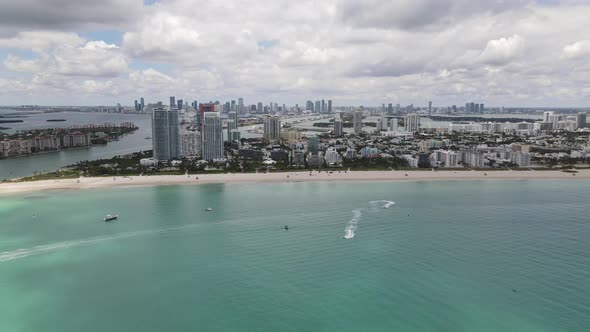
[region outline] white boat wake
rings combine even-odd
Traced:
[[[141,231],[116,234],[109,236],[102,236],[70,241],[67,241],[44,245],[35,246],[30,248],[19,249],[5,252],[0,252],[0,262],[8,261],[51,252],[71,248],[95,244],[101,242],[128,238],[156,234],[163,234],[180,230],[182,230],[198,226],[195,224],[183,226]]]
[[[358,226],[363,214],[367,209],[365,208],[359,208],[352,210],[353,216],[348,223],[345,229],[345,233],[343,237],[345,239],[352,239],[355,237]],[[395,202],[386,200],[379,200],[377,201],[369,201],[370,211],[375,212],[377,208],[388,209],[395,204]]]

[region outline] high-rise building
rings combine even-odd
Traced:
[[[244,102],[243,98],[240,97],[238,100],[238,114],[241,114],[245,112]]]
[[[232,139],[231,134],[233,130],[237,130],[239,125],[237,112],[233,111],[228,113],[227,130],[227,139],[228,141],[232,141]]]
[[[307,111],[311,111],[313,114],[314,109],[314,105],[312,101],[310,100],[309,99],[306,103],[306,109]]]
[[[177,106],[175,99],[175,96],[170,96],[170,109],[176,108]]]
[[[336,117],[334,123],[334,135],[337,137],[342,137],[344,133],[343,128],[343,123],[341,118]]]
[[[578,113],[576,116],[576,127],[577,129],[582,128],[586,128],[587,126],[587,114],[585,113]]]
[[[179,139],[179,147],[180,153],[179,151],[181,157],[198,156],[200,155],[200,136],[198,132],[190,131],[180,132]]]
[[[393,107],[392,103],[389,103],[387,108],[387,112],[388,114],[392,114],[393,112]]]
[[[264,139],[268,141],[276,141],[280,140],[280,133],[281,125],[280,118],[277,116],[269,116],[264,119]]]
[[[312,155],[318,155],[319,153],[319,138],[316,136],[310,136],[308,140],[308,144],[307,149],[309,154],[310,153]]]
[[[555,113],[552,111],[545,111],[543,114],[543,122],[550,122],[550,116],[551,116]]]
[[[139,104],[137,100],[136,101],[135,99],[134,104],[135,111],[139,111]]]
[[[404,126],[404,130],[408,132],[415,132],[419,130],[420,126],[420,116],[416,114],[408,114],[405,118]]]
[[[432,111],[432,101],[429,101],[429,104],[428,109],[430,115]]]
[[[327,112],[330,113],[332,113],[332,100],[328,100]]]
[[[479,107],[479,109],[480,113],[484,113],[484,108],[485,106],[482,102]]]
[[[239,125],[238,114],[237,112],[229,112],[228,115],[229,120],[233,121],[232,122],[232,129],[237,129]]]
[[[363,121],[363,115],[362,111],[358,110],[353,112],[353,122],[354,134],[360,134],[362,131],[363,124],[362,119]]]
[[[178,141],[179,139],[178,110],[166,110],[162,108],[154,109],[152,116],[152,133],[153,155],[154,159],[164,161],[175,159],[179,158],[179,152]]]
[[[388,126],[389,124],[388,130],[391,131],[396,131],[398,128],[398,118],[391,118],[390,117]]]
[[[144,97],[141,97],[140,100],[140,111],[143,112],[145,111],[145,104]]]
[[[214,112],[215,110],[215,104],[207,103],[209,104],[203,104],[199,105],[199,111],[197,114],[197,126],[202,135],[203,132],[204,120],[204,114],[208,112]]]
[[[321,111],[321,101],[316,101],[315,104],[314,113],[320,113]]]
[[[320,113],[326,113],[326,105],[325,100],[322,99],[321,102],[321,109]]]
[[[203,160],[212,161],[218,159],[224,158],[223,131],[222,121],[218,112],[203,112],[203,129],[202,158]]]
[[[385,116],[381,116],[378,120],[377,118],[376,131],[379,132],[385,130],[387,130],[388,126],[388,120]]]
[[[180,98],[177,102],[177,109],[179,110],[183,109],[183,100],[181,99]]]

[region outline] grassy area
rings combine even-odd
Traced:
[[[7,182],[26,182],[46,180],[65,179],[71,179],[80,177],[81,173],[77,170],[68,169],[65,169],[49,173],[39,174],[32,176],[20,178],[12,181],[4,181]]]

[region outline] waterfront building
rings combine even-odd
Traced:
[[[318,168],[322,166],[323,166],[324,160],[323,156],[322,156],[319,154],[315,155],[313,154],[309,154],[307,159],[307,163],[309,167],[314,168]]]
[[[328,166],[337,166],[341,165],[342,161],[342,157],[341,156],[337,151],[335,147],[329,147],[326,151],[324,157],[325,161]]]
[[[337,137],[341,137],[344,135],[343,122],[339,117],[336,117],[334,121],[334,135]]]
[[[57,150],[61,148],[61,141],[58,137],[52,136],[42,136],[40,137],[35,137],[32,141],[32,150],[35,151],[48,151]]]
[[[185,131],[180,134],[179,142],[180,156],[183,157],[197,157],[201,155],[200,148],[200,133],[193,131]]]
[[[144,159],[140,159],[140,165],[144,167],[154,167],[158,166],[158,160],[157,160],[154,158],[142,158]]]
[[[264,139],[267,141],[279,141],[280,139],[280,135],[281,125],[280,118],[277,116],[269,116],[264,119]]]
[[[585,113],[578,113],[576,116],[576,129],[582,128],[586,128],[587,126],[587,114]]]
[[[403,155],[400,157],[408,162],[408,166],[412,168],[418,168],[418,166],[419,160],[411,155]]]
[[[530,166],[530,155],[529,153],[519,152],[515,152],[510,154],[510,161],[520,167],[525,167]]]
[[[205,112],[203,122],[202,147],[202,160],[212,161],[224,158],[223,133],[222,121],[218,112]]]
[[[240,142],[241,138],[241,134],[238,129],[233,129],[228,132],[228,140],[231,142],[236,142],[234,141]]]
[[[452,151],[446,151],[444,152],[445,158],[444,156],[445,167],[450,168],[459,166],[458,165],[458,155],[456,152]]]
[[[362,111],[358,110],[353,112],[353,122],[354,134],[358,135],[358,134],[362,133],[363,121],[362,123],[363,117]]]
[[[319,153],[319,138],[315,136],[311,136],[313,137],[309,137],[308,142],[307,149],[308,153],[312,154],[313,155],[318,155]]]
[[[91,142],[90,135],[77,131],[76,132],[68,133],[63,136],[62,141],[62,146],[67,148],[68,147],[81,147],[90,146]]]
[[[215,104],[209,103],[205,104],[200,104],[199,106],[199,110],[197,113],[197,127],[201,133],[202,136],[203,133],[204,119],[205,113],[210,112],[214,112],[215,110]],[[201,136],[201,141],[202,141],[202,137]]]
[[[243,98],[240,97],[238,100],[238,114],[246,113],[245,112],[244,102]]]
[[[304,167],[305,165],[305,154],[303,150],[293,150],[292,154],[291,165],[291,166],[296,167]]]
[[[398,127],[398,118],[390,118],[389,121],[388,128],[389,126],[389,131],[397,131]]]
[[[420,116],[416,114],[408,114],[405,118],[404,127],[405,131],[410,132],[415,132],[419,130],[420,128]]]
[[[153,155],[154,158],[160,161],[165,161],[179,158],[178,138],[179,138],[178,110],[168,110],[161,108],[153,110],[152,119],[152,133]]]

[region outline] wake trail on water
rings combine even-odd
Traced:
[[[345,229],[345,233],[343,237],[345,239],[352,239],[355,237],[358,227],[363,215],[363,213],[367,211],[367,208],[358,208],[352,210],[353,217],[349,221]],[[369,211],[376,212],[378,208],[384,209],[388,209],[396,203],[388,200],[379,200],[375,201],[368,201],[369,207]]]
[[[70,241],[67,241],[44,245],[4,252],[0,252],[0,262],[8,261],[51,252],[77,247],[90,245],[106,241],[108,241],[129,238],[157,234],[161,234],[191,228],[198,225],[187,225],[177,227],[149,230],[116,234],[109,236],[102,236]]]

